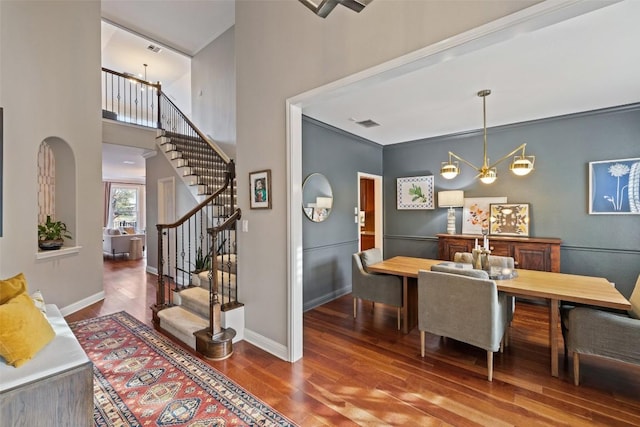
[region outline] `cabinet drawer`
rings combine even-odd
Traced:
[[[491,252],[491,255],[498,256],[512,256],[510,249],[511,245],[506,242],[500,242],[496,241],[492,242],[489,238],[489,248]]]

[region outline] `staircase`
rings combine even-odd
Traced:
[[[239,215],[231,221],[229,229],[223,227],[236,203],[235,194],[227,189],[235,186],[234,162],[226,163],[200,139],[158,129],[157,143],[192,193],[201,203],[183,224],[183,230],[176,232],[180,256],[176,258],[175,274],[167,276],[170,282],[172,277],[176,285],[171,289],[173,302],[157,313],[157,328],[175,337],[206,357],[215,360],[223,359],[231,355],[234,338],[242,339],[235,331],[244,329],[243,305],[237,302],[236,283],[236,246],[235,225]],[[185,266],[180,257],[186,257],[185,236],[187,241],[191,240],[196,244],[195,258]],[[165,228],[168,237],[165,241],[171,240],[171,231]],[[208,333],[208,327],[213,324],[213,333]],[[211,322],[211,318],[220,320]]]
[[[156,302],[152,308],[154,327],[183,342],[207,358],[220,361],[233,353],[233,342],[243,338],[244,322],[244,307],[237,299],[238,284],[236,280],[236,227],[241,215],[236,203],[235,164],[188,119],[162,91],[159,83],[154,84],[103,68],[105,95],[110,93],[111,98],[103,99],[103,116],[109,119],[157,128],[157,144],[200,204],[173,224],[157,224],[158,238],[158,280]]]

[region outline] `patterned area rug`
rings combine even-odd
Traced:
[[[201,361],[149,327],[123,311],[115,314],[73,323],[71,328],[94,365],[94,421],[96,426],[179,426],[200,427],[223,426],[295,426],[292,422],[205,363]]]

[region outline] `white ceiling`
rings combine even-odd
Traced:
[[[475,94],[481,89],[492,89],[492,94],[487,99],[487,127],[495,126],[632,103],[640,102],[640,27],[637,23],[640,13],[640,0],[625,0],[619,3],[592,0],[585,2],[591,8],[605,7],[560,23],[535,30],[511,35],[508,40],[486,45],[481,49],[471,49],[465,45],[443,50],[419,68],[413,63],[382,76],[378,75],[322,94],[304,106],[303,113],[320,121],[383,145],[478,129],[482,127],[482,100]],[[165,48],[166,60],[146,49],[149,41],[192,55],[232,26],[235,20],[233,0],[150,0],[136,1],[102,0],[103,17],[119,26],[131,29],[148,40],[141,39],[109,25],[103,25],[103,62],[108,68],[135,73],[144,73],[143,62],[148,64],[148,79],[169,85],[189,68],[187,56]],[[364,128],[354,122],[368,119],[381,123],[380,127]],[[376,7],[374,0],[367,8]]]

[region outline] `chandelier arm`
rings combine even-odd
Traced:
[[[524,151],[526,144],[527,143],[524,143],[515,149],[511,152],[507,154],[492,164],[489,168],[490,169],[495,167],[502,162],[510,157],[514,155],[519,151],[522,150],[523,154],[522,155],[524,158]]]
[[[453,157],[460,161],[465,163],[471,167],[479,171],[482,170],[476,166],[468,161],[452,152],[449,152],[449,156],[452,157]]]

